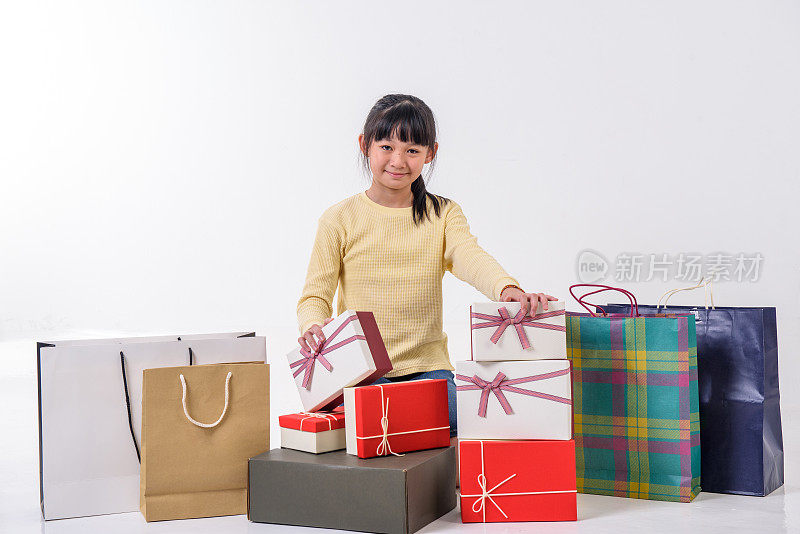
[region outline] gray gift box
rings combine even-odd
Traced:
[[[314,454],[287,449],[273,449],[249,460],[248,519],[255,522],[283,524],[391,534],[409,534],[417,531],[456,507],[456,457],[454,447],[408,453],[404,455],[362,459],[342,451]]]

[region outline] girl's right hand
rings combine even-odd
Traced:
[[[325,340],[325,336],[320,325],[314,324],[300,337],[298,338],[298,342],[303,349],[309,352],[314,352],[320,344],[321,345]],[[328,318],[324,320],[322,327],[333,321],[333,318]]]

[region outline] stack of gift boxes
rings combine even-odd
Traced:
[[[447,380],[377,381],[393,369],[372,313],[347,311],[322,328],[326,340],[312,351],[298,347],[286,356],[299,393],[303,412],[279,416],[282,449],[269,449],[269,382],[264,339],[250,334],[212,335],[39,344],[43,516],[49,519],[141,509],[147,521],[218,516],[246,512],[252,521],[373,532],[409,534],[456,508],[456,447],[451,447]],[[491,303],[473,306],[473,360],[457,367],[462,521],[575,520],[575,460],[571,432],[570,366],[565,358],[564,306],[523,318],[518,305]],[[80,429],[101,416],[114,423],[90,456],[79,454]],[[99,397],[92,388],[71,388],[76,372],[63,360],[79,361],[110,383]],[[68,428],[57,424],[65,412],[53,411],[63,406],[71,413],[100,414]],[[81,494],[73,496],[59,489],[65,481],[83,483]],[[87,479],[92,474],[102,476],[102,483]],[[76,464],[81,472],[66,471]]]
[[[372,313],[347,311],[322,329],[327,339],[313,351],[297,348],[287,356],[305,411],[280,417],[282,448],[269,451],[269,377],[264,339],[252,332],[37,343],[37,372],[39,403],[40,501],[44,520],[141,510],[147,521],[247,514],[252,521],[375,532],[412,533],[456,507],[456,449],[451,447],[446,380],[374,383],[393,369]],[[576,519],[576,461],[573,428],[572,368],[567,356],[564,303],[558,301],[524,314],[518,303],[488,303],[471,306],[471,359],[456,364],[461,515],[463,522],[563,521]],[[661,380],[663,408],[686,427],[684,459],[695,465],[696,432],[689,436],[690,413],[682,408],[690,393],[691,367],[684,369],[680,386]],[[608,324],[593,330],[585,319],[570,321],[571,357],[579,359],[582,340],[585,358],[607,346]],[[699,488],[688,475],[656,495],[628,488],[624,479],[615,494],[655,499],[690,500]],[[583,369],[582,410],[576,410],[576,423],[612,401],[587,393],[586,381],[605,386],[598,373],[611,367]],[[783,482],[782,471],[751,481],[750,489],[724,492],[762,495]],[[733,349],[721,342],[706,357],[723,358]],[[774,308],[726,308],[771,315],[774,338]],[[683,346],[694,347],[693,331],[683,330]],[[603,458],[579,452],[580,466]],[[690,352],[674,350],[673,358],[689,358]]]
[[[279,417],[282,449],[272,449],[249,460],[248,516],[251,521],[375,532],[412,533],[456,507],[456,454],[451,444],[446,380],[423,380],[372,384],[393,369],[372,313],[347,311],[322,328],[325,341],[312,351],[298,347],[287,355],[304,411]]]
[[[572,434],[572,395],[571,366],[566,354],[565,306],[563,302],[549,302],[547,311],[540,305],[534,313],[525,313],[520,303],[475,303],[471,308],[471,360],[456,363],[461,513],[462,522],[560,521],[577,520],[575,450]]]

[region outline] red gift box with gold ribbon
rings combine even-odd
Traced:
[[[449,446],[450,438],[447,386],[446,380],[434,379],[402,382],[349,388],[344,388],[347,452],[362,458],[368,458],[433,448]]]
[[[459,442],[461,509],[462,522],[574,521],[577,517],[575,445],[573,440],[534,440],[516,441],[464,440]]]

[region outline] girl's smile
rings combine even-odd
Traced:
[[[401,190],[410,188],[411,184],[421,175],[425,164],[430,163],[436,151],[423,145],[402,141],[394,134],[389,138],[375,139],[368,147],[364,146],[363,136],[359,139],[362,149],[366,153],[373,179],[380,186],[394,190]]]

